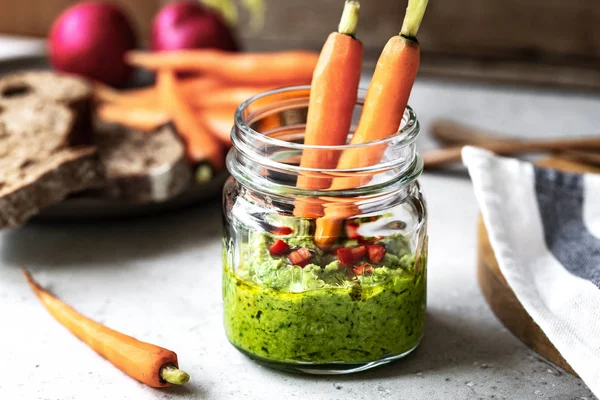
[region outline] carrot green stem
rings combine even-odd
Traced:
[[[161,378],[165,381],[172,384],[178,385],[182,385],[186,383],[190,380],[190,375],[185,372],[180,370],[171,364],[167,364],[161,368],[160,373]]]
[[[359,1],[355,0],[346,0],[340,22],[338,28],[339,33],[351,36],[355,35],[358,23],[358,19],[359,15],[360,5]]]
[[[205,183],[209,181],[213,178],[213,170],[211,166],[207,164],[202,164],[197,167],[196,171],[195,176],[196,183],[201,184]]]
[[[411,39],[415,39],[423,18],[428,2],[428,0],[409,0],[405,16],[400,34],[404,37]]]

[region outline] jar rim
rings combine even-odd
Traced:
[[[286,141],[264,135],[251,128],[245,120],[244,114],[252,104],[259,100],[270,96],[287,92],[300,91],[306,91],[310,94],[310,85],[300,85],[283,87],[266,91],[253,96],[240,104],[236,110],[234,116],[234,121],[235,127],[249,137],[253,139],[269,145],[296,150],[324,150],[341,151],[349,149],[366,149],[372,147],[393,143],[397,146],[402,146],[409,145],[415,141],[419,133],[419,127],[416,114],[410,106],[407,106],[402,119],[407,121],[393,134],[379,140],[356,144],[332,145],[309,145]],[[360,88],[358,92],[357,105],[363,105],[367,89]]]
[[[315,196],[327,195],[334,196],[373,194],[396,190],[416,180],[423,170],[423,160],[416,151],[416,139],[420,131],[420,126],[415,112],[409,106],[405,109],[401,127],[397,132],[380,140],[358,144],[334,145],[330,146],[306,145],[269,136],[277,131],[263,133],[252,128],[253,124],[270,115],[301,107],[307,109],[310,92],[310,85],[286,87],[270,90],[254,96],[245,101],[237,108],[231,137],[233,146],[227,157],[227,167],[233,176],[247,185],[272,193],[278,193],[282,190],[289,194]],[[382,148],[391,149],[393,156],[385,158],[371,164],[348,168],[312,168],[293,163],[288,163],[278,159],[278,155],[292,159],[306,150],[331,151],[342,152],[353,149],[367,150],[371,148],[378,149]],[[350,188],[305,189],[296,187],[296,183],[277,181],[266,178],[271,172],[280,176],[284,175],[290,177],[310,174],[314,177],[330,179],[353,177],[367,177],[368,184]],[[359,89],[356,106],[364,106],[366,89]],[[283,129],[303,128],[305,123],[286,125]],[[260,103],[262,99],[270,100],[268,96],[273,96],[273,100]],[[277,96],[287,92],[287,96]]]

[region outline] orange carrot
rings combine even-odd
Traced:
[[[138,107],[151,107],[155,108],[160,107],[161,103],[155,86],[151,86],[125,90],[117,90],[102,84],[94,84],[94,95],[98,101]],[[225,83],[211,77],[202,76],[186,78],[179,81],[180,87],[186,98],[193,100],[198,98],[202,99],[203,104],[208,102],[210,95],[214,91],[228,88]]]
[[[158,107],[159,103],[154,86],[124,90],[117,90],[101,84],[94,84],[94,97],[100,102],[115,103],[123,105],[139,107]]]
[[[370,142],[385,138],[397,132],[400,126],[417,73],[420,60],[420,49],[416,36],[429,0],[410,0],[400,35],[392,37],[387,43],[380,56],[366,96],[362,113],[357,129],[350,143],[357,144]],[[372,149],[347,149],[341,156],[337,166],[338,169],[358,168],[376,164],[381,161],[385,149],[382,145]],[[323,226],[320,232],[321,236],[314,238],[318,242],[323,238],[336,236],[341,230],[340,218],[348,218],[353,214],[336,213],[336,217],[319,223]],[[369,177],[339,177],[334,179],[330,188],[334,190],[340,190],[358,187],[368,182]]]
[[[234,123],[234,117],[235,107],[225,107],[223,108],[213,108],[202,110],[198,112],[198,118],[203,121],[225,146],[231,147],[231,133]]]
[[[354,108],[356,104],[357,94],[361,71],[363,51],[362,43],[354,38],[358,21],[359,3],[355,0],[346,0],[338,31],[330,34],[323,47],[312,78],[304,144],[328,146],[345,144],[349,133]],[[334,169],[340,153],[318,150],[303,150],[300,166],[305,168],[322,169]],[[296,203],[294,215],[301,217],[313,217],[322,215],[317,202],[307,199],[300,199]],[[297,182],[297,187],[305,189],[326,189],[331,183],[329,178],[304,175],[300,175]]]
[[[361,72],[363,49],[362,43],[354,38],[358,17],[359,3],[355,0],[346,0],[344,11],[338,32],[331,33],[324,45],[312,78],[304,145],[342,145],[346,143],[352,120],[352,114],[356,105],[357,95]],[[318,150],[303,150],[300,166],[307,168],[332,169],[336,167],[339,155],[336,151],[330,153]],[[332,183],[327,179],[316,179],[301,175],[298,180],[297,186],[304,189],[325,189]],[[347,19],[351,20],[350,24]]]
[[[219,90],[228,87],[228,84],[212,76],[199,76],[195,77],[184,78],[178,81],[184,95],[188,98],[196,96],[207,96],[216,90]]]
[[[235,53],[212,49],[198,49],[194,50],[180,50],[165,52],[156,52],[130,51],[126,56],[127,61],[132,65],[152,70],[167,69],[177,71],[191,71],[208,74],[225,82],[258,85],[267,85],[280,84],[284,85],[301,84],[306,84],[310,82],[313,70],[317,61],[318,55],[312,52],[300,50],[280,52],[250,53]]]
[[[158,346],[143,342],[109,328],[82,315],[65,303],[51,294],[38,284],[27,270],[21,270],[31,289],[52,316],[73,334],[100,355],[129,376],[149,386],[159,388],[171,386],[171,384],[183,384],[189,381],[189,375],[178,369],[178,362],[176,353]]]
[[[157,75],[157,86],[162,105],[172,118],[179,134],[183,137],[186,142],[188,157],[193,163],[208,161],[212,167],[218,170],[224,168],[224,150],[220,142],[213,134],[203,121],[197,118],[191,105],[186,102],[174,72],[169,70],[160,70]]]
[[[211,90],[207,93],[203,93],[186,91],[186,96],[188,97],[188,101],[195,107],[200,108],[214,108],[231,107],[235,110],[237,106],[251,97],[275,88],[272,86],[222,86]]]
[[[106,122],[116,123],[134,129],[148,132],[153,131],[170,121],[170,116],[161,109],[152,108],[147,106],[145,107],[124,105],[112,103],[103,103],[97,107],[96,111],[99,118]]]

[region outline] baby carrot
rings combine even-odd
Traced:
[[[94,84],[94,96],[99,102],[112,103],[129,106],[140,107],[159,107],[158,97],[156,93],[155,87],[147,87],[124,90],[119,90],[100,84]]]
[[[234,117],[235,107],[225,107],[221,108],[211,108],[203,110],[199,110],[198,117],[218,138],[227,148],[231,147],[231,133],[234,123]]]
[[[356,102],[361,72],[363,49],[362,43],[354,38],[358,21],[359,3],[355,0],[346,0],[338,31],[330,34],[322,49],[312,80],[304,144],[309,145],[342,145],[346,143],[352,120],[352,115]],[[331,169],[336,167],[340,155],[335,152],[327,152],[319,150],[303,150],[300,166],[308,168]],[[330,186],[330,180],[322,178],[312,178],[308,176],[300,176],[297,183],[298,187],[306,189],[324,189]]]
[[[147,106],[134,106],[111,103],[103,103],[97,107],[96,112],[99,118],[103,121],[122,125],[132,129],[149,132],[155,130],[170,121],[169,115],[159,108],[159,109]]]
[[[195,107],[204,109],[229,107],[233,107],[234,110],[243,102],[256,95],[275,88],[274,86],[224,86],[212,89],[208,92],[202,93],[188,91],[187,96],[190,103]]]
[[[383,50],[378,61],[372,80],[367,92],[361,117],[356,131],[351,140],[351,144],[360,144],[379,140],[398,132],[418,70],[420,61],[420,48],[416,35],[421,23],[427,4],[429,0],[409,0],[408,7],[400,35],[395,36],[390,39]],[[378,163],[383,155],[385,148],[379,147],[371,150],[359,149],[347,149],[342,155],[336,168],[340,169],[359,168]],[[368,182],[368,178],[346,178],[335,178],[330,189],[337,190],[357,187]]]
[[[198,119],[192,107],[185,99],[181,92],[180,87],[173,71],[167,70],[160,70],[157,75],[157,86],[159,95],[164,108],[172,118],[178,133],[182,136],[186,143],[188,158],[195,163],[206,161],[210,163],[212,167],[218,170],[224,167],[224,150],[220,142],[209,129],[204,122]]]
[[[99,354],[129,376],[149,386],[159,388],[171,386],[171,384],[185,384],[190,378],[188,374],[178,369],[177,355],[171,351],[152,344],[146,343],[111,329],[82,315],[65,303],[51,294],[38,284],[27,270],[21,270],[31,289],[52,316],[73,334]]]
[[[420,61],[420,48],[416,36],[429,0],[409,0],[408,6],[400,34],[391,38],[383,49],[367,92],[359,124],[350,144],[358,144],[370,142],[385,138],[397,132],[400,126],[417,73]],[[341,156],[336,168],[343,169],[358,168],[376,164],[380,161],[385,150],[382,145],[372,149],[347,149]],[[326,218],[317,221],[316,243],[327,242],[338,236],[341,231],[341,220],[350,217],[353,213],[331,212],[334,216]],[[358,187],[368,182],[370,177],[338,177],[333,180],[330,190],[340,190]]]
[[[252,85],[265,85],[280,84],[284,85],[305,84],[310,82],[314,68],[317,62],[318,55],[312,52],[299,50],[279,52],[249,53],[235,53],[212,49],[196,49],[194,50],[180,50],[165,52],[153,52],[131,51],[126,56],[127,61],[132,65],[152,70],[167,69],[175,71],[189,71],[208,74],[225,82]]]
[[[304,141],[304,145],[342,145],[346,143],[352,120],[352,115],[356,102],[362,64],[363,48],[362,43],[355,38],[360,6],[357,0],[346,0],[338,30],[330,34],[323,47],[312,77],[308,111]],[[299,166],[306,168],[321,169],[334,169],[339,159],[339,153],[312,149],[304,149]],[[301,217],[313,217],[322,215],[320,204],[313,199],[299,199],[295,206],[294,215]],[[298,177],[297,187],[305,189],[325,189],[331,184],[331,180],[324,177],[302,175]]]

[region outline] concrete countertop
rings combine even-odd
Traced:
[[[282,373],[257,365],[240,354],[227,342],[222,325],[220,232],[221,228],[220,206],[218,199],[181,212],[108,224],[32,225],[0,233],[0,377],[0,399],[38,399],[43,400],[98,399],[404,399],[594,399],[582,381],[549,363],[523,345],[499,323],[485,302],[476,283],[476,229],[477,206],[468,177],[461,172],[424,175],[421,180],[430,208],[430,250],[428,284],[428,312],[426,334],[421,346],[409,357],[389,366],[354,375],[318,377]],[[600,128],[600,97],[592,95],[419,79],[411,101],[422,122],[424,136],[434,117],[453,117],[502,132],[532,136],[593,133]],[[29,291],[17,268],[22,264],[30,268],[42,283],[90,318],[149,342],[177,351],[181,367],[191,374],[193,380],[186,387],[155,390],[133,381],[90,350],[53,320]],[[422,149],[434,144],[424,137],[419,141]]]

